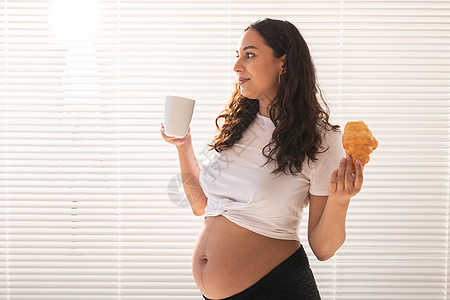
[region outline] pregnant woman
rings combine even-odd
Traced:
[[[314,65],[307,45],[297,28],[288,21],[264,19],[250,25],[243,33],[236,51],[236,62],[233,69],[236,74],[235,89],[225,109],[216,119],[217,134],[211,142],[208,160],[200,168],[194,153],[190,131],[182,138],[166,137],[162,123],[161,132],[164,139],[177,147],[184,188],[194,214],[206,216],[192,256],[193,275],[204,299],[255,300],[279,300],[320,299],[319,292],[306,255],[299,238],[298,230],[304,206],[309,205],[308,242],[318,260],[326,260],[333,256],[345,241],[345,221],[350,198],[359,192],[363,183],[362,165],[356,160],[356,172],[352,175],[352,159],[344,156],[339,127],[329,123],[329,115],[317,98],[323,100],[317,83]]]

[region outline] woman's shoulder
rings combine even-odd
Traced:
[[[322,138],[320,146],[316,154],[316,159],[311,163],[309,159],[307,165],[313,170],[320,169],[329,165],[331,166],[335,166],[337,161],[339,161],[345,154],[342,144],[342,134],[339,129],[333,130],[331,128],[328,130],[321,129],[321,138]]]
[[[340,129],[334,129],[330,128],[324,129],[326,128],[321,128],[321,133],[322,139],[320,148],[324,149],[338,147],[342,148],[342,133]]]
[[[338,165],[340,159],[345,156],[345,152],[342,145],[342,135],[340,130],[324,130],[322,133],[322,143],[316,157],[317,159],[312,166],[313,174],[331,174]]]

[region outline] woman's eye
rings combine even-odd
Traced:
[[[255,56],[254,55],[253,53],[246,53],[246,58],[250,58]],[[238,55],[237,53],[235,57],[238,59],[239,59],[240,55],[239,57],[239,53]]]

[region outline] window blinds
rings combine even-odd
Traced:
[[[177,300],[202,299],[191,275],[191,255],[203,218],[194,216],[183,196],[176,151],[162,140],[159,133],[165,95],[174,94],[197,99],[191,130],[198,161],[207,159],[206,144],[214,134],[214,120],[230,96],[233,75],[234,51],[242,31],[253,21],[266,17],[286,19],[296,24],[309,44],[318,71],[319,81],[331,108],[333,122],[344,126],[347,120],[365,120],[381,144],[366,167],[363,191],[352,200],[347,219],[347,241],[334,257],[326,262],[316,261],[306,242],[307,210],[302,225],[301,239],[307,250],[323,299],[446,299],[448,290],[448,249],[450,108],[450,1],[182,1],[106,0],[4,1],[0,2],[0,208],[0,300],[38,299],[138,299]]]

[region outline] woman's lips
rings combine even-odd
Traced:
[[[241,78],[243,79],[238,79],[238,84],[241,85],[242,85],[249,80],[251,79],[247,79]]]

